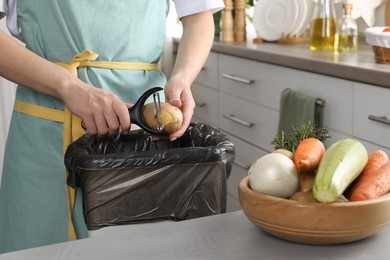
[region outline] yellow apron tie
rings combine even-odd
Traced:
[[[71,113],[69,109],[66,106],[63,111],[55,109],[15,100],[14,111],[40,118],[63,123],[64,125],[63,150],[64,154],[67,148],[72,141],[76,140],[84,134],[84,131],[81,126],[81,119]],[[83,67],[92,67],[108,69],[140,70],[158,70],[158,64],[156,63],[151,64],[145,63],[112,62],[108,61],[95,61],[99,55],[89,50],[86,50],[76,55],[75,55],[70,63],[56,62],[56,64],[66,69],[77,77],[78,75],[78,68]],[[77,238],[73,222],[71,216],[74,208],[75,196],[75,190],[65,183],[68,200],[68,240],[75,240]],[[67,173],[65,169],[65,181],[67,177]]]
[[[95,53],[89,50],[86,50],[74,56],[72,62],[70,63],[57,62],[57,64],[65,68],[75,75],[77,75],[77,69],[83,67],[91,67],[109,69],[137,70],[158,70],[158,63],[134,63],[124,62],[102,61],[94,61],[98,58],[98,54]]]

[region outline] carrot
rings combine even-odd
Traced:
[[[366,182],[366,179],[369,180],[371,175],[375,174],[376,171],[389,160],[389,159],[386,153],[382,150],[375,150],[369,155],[367,163],[363,171],[355,181],[352,185],[350,192],[350,198],[355,189],[362,184]]]
[[[379,197],[389,192],[390,192],[390,161],[388,161],[368,177],[365,178],[365,182],[360,184],[353,192],[350,197],[350,201],[359,201],[371,199]]]
[[[321,159],[325,152],[325,148],[323,143],[319,139],[315,138],[306,138],[299,143],[295,152],[293,160],[295,165],[298,170],[307,171],[311,171],[315,170],[318,166]]]

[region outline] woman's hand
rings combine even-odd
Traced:
[[[0,63],[0,76],[1,76],[17,84],[21,84],[34,90],[63,100],[70,111],[82,119],[87,129],[88,134],[101,136],[109,134],[115,134],[120,130],[124,132],[129,131],[130,127],[130,119],[127,107],[118,97],[108,92],[84,83],[64,68],[42,58],[24,47],[12,39],[0,30],[0,56],[2,60]]]
[[[75,79],[70,86],[64,88],[61,93],[61,97],[71,112],[78,116],[82,119],[83,123],[86,128],[89,135],[96,135],[100,136],[109,135],[113,135],[121,131],[125,133],[130,130],[130,119],[127,105],[120,100],[116,95],[101,89],[89,85],[75,78]]]
[[[212,45],[214,34],[214,24],[211,10],[191,15],[182,18],[183,26],[183,34],[179,46],[177,56],[171,77],[167,83],[165,90],[166,101],[172,105],[180,108],[183,114],[183,123],[181,129],[174,133],[170,134],[169,139],[173,140],[183,135],[190,123],[195,107],[195,103],[190,88],[191,85],[201,69],[210,51]]]
[[[167,83],[164,91],[165,93],[166,101],[172,105],[178,107],[182,112],[183,116],[183,120],[181,128],[177,131],[169,135],[169,139],[172,141],[183,135],[188,127],[191,121],[192,116],[195,108],[195,102],[192,95],[190,88],[190,83],[184,81],[179,78],[181,77],[172,77]]]

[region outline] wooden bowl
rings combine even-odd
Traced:
[[[390,193],[380,198],[359,202],[346,202],[326,204],[318,203],[306,203],[265,195],[254,191],[250,188],[249,177],[245,177],[239,184],[239,198],[241,206],[248,219],[261,229],[266,232],[280,238],[290,241],[304,244],[323,245],[330,245],[347,243],[359,240],[370,236],[376,233],[390,223]]]

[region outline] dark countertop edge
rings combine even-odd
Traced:
[[[295,47],[285,45],[286,51],[282,53],[278,53],[260,49],[252,46],[248,47],[246,43],[222,43],[215,40],[211,50],[218,53],[236,56],[237,57],[273,64],[295,69],[311,72],[343,79],[367,84],[376,85],[381,87],[390,88],[390,64],[375,64],[374,59],[374,54],[367,50],[361,51],[365,56],[369,56],[370,62],[369,66],[360,66],[348,63],[310,57],[296,56],[289,54],[289,50]],[[174,38],[175,43],[179,42],[181,38]],[[379,69],[371,68],[372,66],[381,68]],[[362,60],[367,63],[367,58]],[[276,43],[267,43],[271,45]]]

